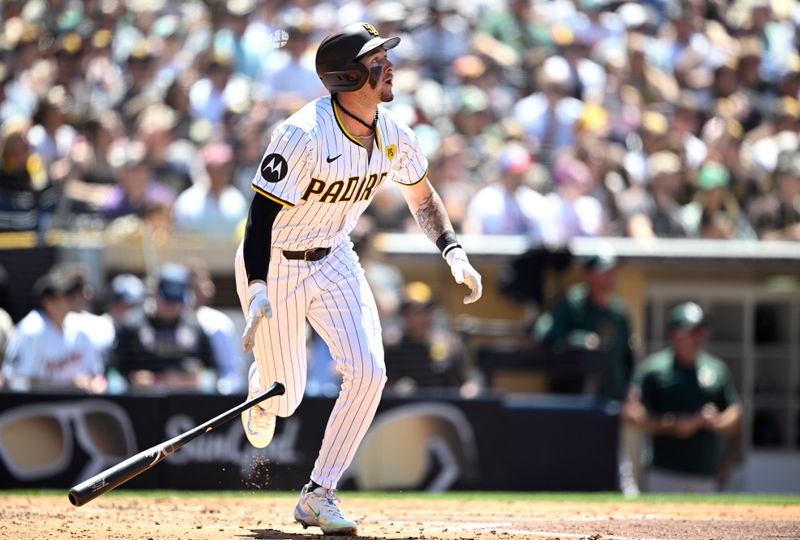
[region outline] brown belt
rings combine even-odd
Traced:
[[[318,261],[322,259],[330,253],[331,248],[327,247],[328,248],[315,248],[299,251],[290,251],[284,250],[283,254],[286,259],[295,260],[314,261]]]

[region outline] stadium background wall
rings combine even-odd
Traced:
[[[481,490],[609,491],[616,488],[617,413],[585,398],[548,397],[510,401],[497,396],[471,400],[423,395],[413,399],[386,396],[351,469],[340,485],[344,489]],[[134,453],[172,437],[236,405],[245,397],[195,394],[100,396],[0,392],[0,485],[9,488],[68,488]],[[307,397],[293,417],[279,420],[274,441],[268,448],[258,451],[247,444],[240,425],[235,422],[195,440],[154,468],[126,483],[124,489],[252,489],[293,490],[303,483],[305,472],[311,467],[333,399]]]

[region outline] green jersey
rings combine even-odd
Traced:
[[[543,314],[537,321],[534,332],[536,341],[556,352],[564,350],[587,347],[586,338],[589,333],[595,333],[599,338],[598,349],[608,351],[610,361],[598,391],[599,396],[609,400],[621,401],[625,397],[633,365],[633,354],[630,344],[631,338],[629,321],[626,309],[618,298],[614,298],[607,308],[599,307],[592,302],[586,286],[582,283],[571,286],[563,298],[556,304],[550,313]]]
[[[696,414],[705,404],[712,403],[721,411],[739,400],[728,370],[724,362],[702,351],[693,366],[685,366],[678,363],[671,347],[648,356],[636,370],[632,379],[632,385],[640,388],[642,402],[652,416],[661,416],[668,413],[678,416]],[[665,435],[653,435],[652,448],[652,465],[662,469],[710,476],[716,474],[718,459],[718,436],[709,430],[700,430],[686,439]]]

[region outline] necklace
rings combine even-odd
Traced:
[[[378,117],[378,111],[376,107],[376,109],[374,118],[372,124],[368,124],[360,118],[355,115],[342,106],[338,99],[334,95],[333,98],[337,106],[347,115],[358,122],[365,127],[369,129],[374,130],[377,123]],[[354,137],[359,137],[358,135]],[[361,137],[366,137],[365,135]],[[368,135],[371,136],[372,134]]]

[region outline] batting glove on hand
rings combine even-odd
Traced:
[[[461,247],[456,247],[447,252],[445,258],[450,268],[456,283],[461,284],[465,284],[471,289],[471,293],[463,299],[464,304],[469,304],[478,300],[482,294],[482,280],[481,276],[469,262],[465,251]]]
[[[263,317],[271,318],[272,314],[271,305],[266,293],[266,284],[262,281],[257,281],[250,284],[248,288],[249,308],[248,316],[242,338],[242,346],[245,353],[249,353],[253,349],[256,331],[260,322]]]

